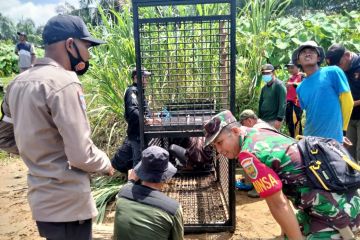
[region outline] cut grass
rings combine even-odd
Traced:
[[[106,209],[109,204],[115,200],[115,197],[117,193],[118,193],[121,186],[126,183],[126,181],[124,177],[119,173],[115,173],[114,176],[110,177],[106,176],[101,176],[94,179],[93,178],[92,186],[92,190],[93,196],[95,200],[96,206],[99,212],[96,218],[96,223],[99,224],[103,222],[105,218],[106,214]]]

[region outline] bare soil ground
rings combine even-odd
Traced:
[[[27,200],[27,182],[26,184],[27,169],[23,162],[17,158],[11,158],[4,160],[0,160],[0,240],[18,240],[22,239],[33,240],[40,240],[35,223],[32,219],[31,214]],[[212,234],[206,234],[186,235],[184,239],[215,240],[242,239],[279,239],[280,232],[280,228],[271,215],[264,200],[248,198],[245,192],[236,192],[236,210],[237,220],[236,231],[232,233],[225,232]],[[100,225],[94,225],[94,240],[111,239],[112,231],[112,223]]]

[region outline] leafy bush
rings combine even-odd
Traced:
[[[18,71],[17,61],[17,57],[14,52],[14,45],[9,41],[0,41],[0,77],[5,77],[10,75]]]
[[[300,43],[309,40],[315,40],[326,50],[331,44],[336,42],[344,44],[350,50],[356,52],[360,52],[360,28],[358,23],[360,20],[360,12],[353,11],[349,13],[329,15],[320,12],[314,13],[310,13],[299,18],[288,16],[279,18],[269,21],[266,30],[259,31],[255,33],[251,26],[252,21],[251,15],[238,16],[237,29],[237,89],[236,108],[238,112],[246,108],[250,108],[257,109],[259,92],[262,82],[259,80],[261,64],[270,63],[279,69],[277,72],[278,77],[283,80],[287,80],[288,76],[284,69],[284,65],[289,62],[293,51],[297,48]]]

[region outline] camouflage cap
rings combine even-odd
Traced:
[[[240,113],[239,117],[239,121],[240,123],[244,120],[248,119],[249,118],[258,119],[258,117],[253,110],[249,109],[246,109]]]
[[[225,110],[212,117],[209,121],[205,123],[204,127],[205,141],[205,146],[206,146],[212,143],[219,134],[224,127],[232,123],[237,121],[236,119],[229,110]]]

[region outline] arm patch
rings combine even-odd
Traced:
[[[252,183],[254,186],[255,190],[259,193],[260,197],[265,198],[279,191],[281,191],[282,187],[282,183],[280,179],[276,173],[270,168],[260,161],[256,156],[249,152],[241,152],[238,156],[238,160],[241,165],[246,173],[250,178]]]

